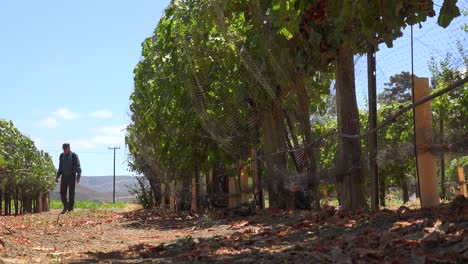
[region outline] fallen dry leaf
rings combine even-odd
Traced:
[[[247,228],[242,232],[245,234],[249,234],[253,232],[251,228]]]
[[[249,221],[241,220],[243,221],[235,222],[232,226],[231,224],[231,228],[235,229],[239,229],[248,225],[249,223]]]

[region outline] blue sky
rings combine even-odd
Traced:
[[[129,175],[125,162],[124,127],[129,123],[129,97],[133,89],[133,70],[141,55],[141,42],[151,35],[170,0],[143,0],[139,1],[111,0],[54,1],[50,0],[34,1],[0,1],[0,118],[12,120],[23,133],[31,137],[39,148],[51,153],[56,165],[62,142],[70,142],[73,150],[79,154],[83,169],[83,175],[94,176],[111,175],[113,154],[107,147],[118,146],[116,164],[116,175]],[[430,77],[427,64],[431,55],[441,59],[447,52],[456,53],[456,39],[468,44],[467,34],[460,30],[461,25],[468,22],[466,17],[459,17],[445,30],[436,25],[436,18],[429,19],[422,28],[414,27],[415,45],[415,75]],[[377,56],[377,72],[378,87],[380,91],[391,76],[404,70],[411,71],[409,27],[403,37],[396,41],[393,49],[387,49],[383,44]],[[366,57],[361,57],[356,64],[356,82],[359,106],[365,107],[367,94]],[[468,0],[460,0],[459,5],[468,9]]]
[[[454,19],[447,28],[440,27],[437,23],[437,19],[443,0],[435,0],[434,8],[436,12],[436,16],[428,19],[427,21],[422,23],[422,27],[417,26],[413,26],[414,74],[419,77],[432,77],[428,65],[431,57],[434,57],[436,61],[440,61],[449,52],[456,58],[458,58],[457,41],[460,41],[466,48],[468,45],[468,34],[461,29],[461,26],[468,23],[468,16],[460,16]],[[403,32],[403,36],[395,40],[393,48],[388,48],[385,44],[381,44],[376,57],[377,77],[377,86],[378,92],[382,91],[385,83],[389,82],[390,77],[402,71],[406,71],[411,72],[411,28],[407,27]],[[363,56],[356,59],[355,69],[356,73],[356,84],[358,103],[360,107],[366,107],[367,99],[367,57]],[[468,10],[468,0],[458,0],[457,5],[460,9]],[[463,67],[462,61],[454,59],[457,63],[456,67]]]
[[[0,1],[0,118],[12,120],[21,131],[32,138],[38,147],[51,153],[56,165],[62,142],[70,142],[73,151],[78,152],[83,168],[83,175],[112,175],[112,165],[113,153],[107,147],[120,146],[116,156],[116,175],[129,175],[125,161],[124,128],[129,120],[129,97],[133,88],[133,69],[140,58],[142,41],[151,35],[165,8],[169,4],[170,0],[145,0],[141,1],[113,0],[92,0],[69,1],[35,0]]]

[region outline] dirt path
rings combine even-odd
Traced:
[[[255,215],[241,217],[233,215],[223,219],[215,219],[188,213],[172,214],[157,210],[98,210],[81,210],[61,216],[57,222],[58,210],[47,213],[14,217],[0,217],[0,263],[187,263],[195,261],[202,263],[384,263],[468,263],[468,218],[465,214],[466,203],[456,208],[446,205],[434,210],[412,210],[404,207],[397,211],[383,211],[376,213],[364,211],[351,213],[337,211],[331,207],[326,207],[320,212],[293,212],[274,210],[259,212]]]

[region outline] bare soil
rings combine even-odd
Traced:
[[[63,215],[57,209],[46,213],[18,216],[0,216],[0,263],[190,263],[194,262],[203,263],[468,263],[468,202],[461,200],[432,209],[420,210],[402,207],[397,210],[383,210],[374,213],[366,210],[351,212],[338,211],[330,206],[324,206],[320,212],[300,211],[263,210],[247,216],[248,211],[231,213],[221,211],[210,212],[209,216],[190,213],[171,213],[159,210],[144,210],[133,208],[114,210],[79,210]]]

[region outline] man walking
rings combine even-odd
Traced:
[[[68,211],[73,211],[74,207],[75,191],[75,183],[79,184],[80,179],[81,175],[81,168],[79,159],[77,154],[70,151],[70,143],[64,143],[62,147],[64,152],[60,154],[59,163],[59,168],[57,172],[56,182],[58,183],[60,176],[62,176],[60,187],[60,191],[61,199],[64,208],[61,214],[64,214]],[[67,191],[69,188],[69,201],[67,201]]]

